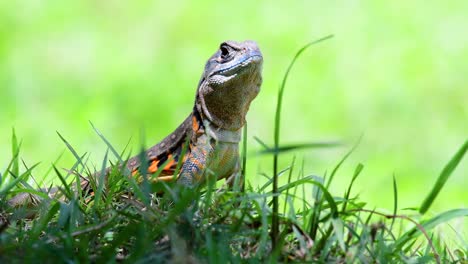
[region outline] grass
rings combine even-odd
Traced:
[[[76,160],[75,164],[66,174],[54,163],[50,172],[60,179],[59,193],[64,199],[50,198],[47,193],[32,186],[35,165],[29,166],[20,157],[21,144],[13,130],[12,145],[12,158],[0,178],[0,261],[9,263],[38,262],[118,262],[137,263],[156,262],[193,263],[220,263],[307,262],[330,263],[468,263],[468,245],[465,237],[454,228],[454,238],[447,242],[436,227],[444,224],[450,226],[450,220],[468,216],[467,208],[446,211],[431,217],[425,214],[467,151],[467,140],[449,161],[423,203],[417,208],[402,210],[398,208],[398,182],[393,178],[394,207],[392,213],[382,212],[368,207],[352,189],[364,168],[364,164],[358,164],[343,195],[329,192],[335,174],[357,146],[353,146],[327,177],[308,175],[294,159],[289,167],[278,168],[279,153],[305,147],[327,147],[334,144],[308,144],[293,146],[282,146],[279,142],[281,103],[287,76],[287,72],[279,92],[275,126],[275,141],[273,149],[259,139],[264,149],[262,155],[273,155],[274,172],[262,187],[254,187],[247,182],[244,189],[227,190],[208,177],[206,185],[189,188],[163,183],[153,183],[145,178],[139,183],[115,165],[105,180],[104,176],[110,152],[119,163],[127,160],[128,152],[118,153],[102,133],[93,126],[108,148],[100,168],[88,168],[87,154],[78,154],[62,135],[58,134]],[[85,193],[72,191],[79,186],[80,177],[69,171],[75,171],[90,177],[95,195],[91,197]],[[7,200],[19,193],[29,193],[36,206],[10,207]],[[244,169],[246,165],[246,145],[244,141],[242,154]],[[283,185],[277,179],[283,175],[288,178]],[[296,54],[296,59],[307,46]],[[141,168],[143,176],[147,168]],[[244,129],[244,140],[248,135]]]

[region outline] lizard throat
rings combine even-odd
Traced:
[[[236,144],[240,142],[241,136],[241,128],[235,131],[220,128],[216,126],[208,120],[206,118],[203,122],[205,128],[206,134],[210,137],[214,139],[218,142],[229,143],[234,143]]]

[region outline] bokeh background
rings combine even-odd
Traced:
[[[286,68],[298,48],[310,41],[333,33],[335,38],[310,48],[298,61],[287,84],[284,101],[281,143],[339,140],[345,142],[344,146],[332,149],[299,151],[281,156],[281,167],[287,166],[295,154],[299,164],[304,160],[306,174],[322,175],[330,171],[362,134],[363,138],[358,148],[340,170],[332,187],[337,194],[343,193],[357,164],[363,163],[365,168],[354,189],[372,207],[392,209],[392,174],[397,178],[400,208],[419,206],[445,164],[468,137],[468,1],[269,1],[110,1],[46,1],[0,1],[0,170],[5,169],[11,157],[11,131],[13,126],[23,141],[21,157],[29,164],[42,162],[33,175],[40,177],[49,169],[51,164],[66,148],[55,132],[60,132],[80,154],[90,152],[90,162],[100,167],[106,147],[90,126],[89,120],[121,151],[132,137],[130,145],[134,153],[140,146],[140,131],[144,131],[147,145],[155,143],[173,130],[191,110],[195,91],[205,61],[217,48],[221,41],[252,39],[258,42],[264,54],[264,84],[248,115],[250,154],[261,148],[251,137],[256,136],[268,143],[272,142],[274,113],[277,91]],[[466,156],[436,201],[433,212],[468,206],[468,161]],[[248,178],[255,186],[266,180],[256,172],[271,173],[271,158],[249,156]],[[70,167],[74,161],[73,156],[66,150],[58,167]]]

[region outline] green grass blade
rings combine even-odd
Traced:
[[[243,140],[242,145],[241,164],[241,176],[240,174],[241,179],[239,180],[241,180],[240,185],[241,183],[241,190],[240,190],[243,194],[245,191],[245,180],[246,176],[247,160],[247,138],[248,140],[247,133],[247,125],[246,123],[243,129]]]
[[[101,169],[98,175],[97,187],[96,189],[94,202],[94,206],[96,209],[100,208],[101,196],[102,195],[105,184],[106,172],[107,163],[109,151],[109,149],[107,149],[105,154],[104,159],[102,163]]]
[[[12,149],[13,153],[12,154],[12,158],[9,163],[3,174],[0,174],[0,176],[2,175],[5,177],[1,178],[0,179],[0,187],[2,183],[7,181],[6,180],[12,167],[16,167],[15,166],[19,168],[18,163],[19,165],[19,151],[21,147],[21,141],[19,144],[15,143],[12,143]],[[12,135],[13,141],[17,141],[16,140],[15,130],[13,128],[13,137]],[[13,171],[17,170],[18,172],[15,173],[16,176],[19,175],[19,170],[15,169],[13,169]]]
[[[287,79],[292,68],[295,62],[298,58],[308,47],[326,40],[332,37],[332,34],[307,44],[300,49],[295,55],[293,59],[287,69],[284,76],[278,92],[275,116],[274,137],[274,149],[279,149],[280,128],[280,124],[282,104],[283,96],[286,83]],[[279,218],[278,213],[279,208],[278,203],[278,196],[276,195],[278,192],[278,177],[277,173],[278,169],[278,153],[274,153],[273,162],[273,194],[272,223],[271,234],[273,251],[275,251],[276,247],[279,230]]]
[[[333,218],[331,221],[332,225],[338,244],[343,251],[346,252],[346,248],[344,240],[344,225],[343,221],[339,218]]]
[[[150,201],[148,197],[142,190],[133,177],[124,177],[124,178],[130,185],[135,196],[139,198],[146,206],[148,206],[150,205]]]
[[[323,197],[323,194],[321,190],[318,186],[313,186],[312,191],[312,197],[314,197],[314,202],[316,203],[321,201]],[[309,176],[315,181],[318,182],[323,185],[323,184],[325,180],[324,178],[316,175],[311,175],[313,176]]]
[[[396,179],[394,174],[393,177],[393,196],[394,200],[393,213],[394,217],[397,213],[398,209],[398,195],[397,184]],[[393,220],[392,221],[390,226],[390,230],[392,230],[396,219],[395,217],[391,219]]]
[[[14,160],[13,158],[12,171],[14,175],[19,175],[19,156],[20,146],[18,143],[18,142],[14,127],[13,129],[12,127],[12,152],[14,158],[15,156]]]
[[[272,154],[278,154],[292,151],[294,150],[307,149],[326,148],[337,147],[342,145],[342,143],[338,142],[311,142],[307,143],[303,143],[284,145],[280,146],[276,148],[266,148],[258,153],[259,155]]]
[[[295,163],[296,156],[293,156],[292,162],[291,163],[288,177],[287,184],[290,184],[291,182],[292,175]],[[283,211],[283,215],[286,215],[287,202],[289,199],[289,190],[288,188],[285,195],[285,199]],[[297,187],[298,186],[294,187],[297,188]]]
[[[41,180],[38,184],[39,186],[43,186],[45,181],[48,177],[48,176],[53,169],[53,168],[51,165],[43,175],[41,178]],[[63,156],[65,152],[65,148],[64,151],[63,149],[57,158],[56,158],[52,164],[56,166]]]
[[[357,147],[361,141],[362,137],[362,135],[361,135],[357,142],[354,145],[345,155],[335,167],[330,175],[330,176],[325,186],[327,188],[329,188],[332,181],[334,177],[338,170],[344,162],[354,151]]]
[[[267,175],[263,175],[268,179],[266,183],[259,188],[258,192],[263,192],[266,188],[272,184],[274,179],[272,178],[267,177]],[[289,167],[286,168],[282,170],[278,173],[278,177],[280,177],[291,168]]]
[[[104,142],[114,155],[119,161],[121,164],[123,161],[121,157],[114,147],[112,145],[104,136],[94,125],[90,120],[89,122],[93,129]]]
[[[255,136],[253,137],[255,141],[256,141],[267,151],[271,149],[268,145],[259,138]]]
[[[304,184],[312,184],[320,189],[321,192],[326,201],[327,201],[330,208],[332,217],[334,218],[338,217],[338,212],[337,205],[333,197],[329,191],[327,190],[323,184],[313,179],[314,176],[308,176],[280,187],[277,193],[279,194],[289,189],[294,188],[299,185]],[[270,194],[275,195],[272,191],[266,194]]]
[[[56,174],[59,178],[64,188],[62,189],[64,190],[63,192],[67,199],[72,200],[74,196],[72,191],[70,187],[67,183],[65,179],[58,169],[55,166],[53,167]]]
[[[54,202],[52,206],[50,208],[45,215],[44,215],[39,219],[37,221],[34,225],[31,231],[31,235],[30,240],[33,241],[37,240],[38,238],[55,215],[58,211],[60,207],[60,203],[56,202]]]
[[[268,221],[269,211],[267,205],[266,199],[261,200],[263,201],[253,201],[257,207],[257,209],[259,212],[261,223],[260,232],[260,236],[258,244],[259,244],[259,249],[257,252],[257,256],[259,257],[263,256],[265,251],[267,247],[268,231],[269,222]]]
[[[0,196],[6,195],[12,188],[22,181],[23,181],[29,176],[32,171],[39,163],[37,163],[32,166],[25,172],[19,176],[17,177],[13,180],[9,182],[8,183],[7,185],[3,186],[2,187],[0,190]]]
[[[345,212],[346,208],[348,202],[352,187],[355,181],[359,175],[362,171],[364,167],[361,163],[359,163],[355,170],[354,174],[351,181],[345,194],[345,199],[343,203],[342,212]]]
[[[143,198],[142,200],[147,207],[151,206],[150,205],[150,194],[151,190],[150,188],[149,179],[147,179],[151,176],[149,175],[148,174],[149,163],[144,144],[145,139],[144,135],[143,130],[140,130],[141,136],[140,134],[141,146],[138,156],[140,163],[140,164],[138,168],[138,174],[141,176],[142,180],[139,185],[137,189],[134,191],[138,191]],[[129,178],[133,183],[135,179],[134,177],[129,177]]]
[[[420,208],[419,212],[422,214],[426,213],[430,207],[448,179],[464,156],[468,149],[468,139],[465,142],[443,169],[436,182],[433,188],[423,202]]]
[[[33,189],[35,188],[28,183],[28,179],[29,177],[25,177],[27,178],[23,178],[23,181],[22,179],[21,184],[26,188]],[[32,174],[32,170],[30,170],[29,174],[30,178],[35,182],[36,186],[38,186],[39,189],[41,185],[38,184]],[[23,165],[26,170],[28,170],[30,169],[28,165],[23,161]]]
[[[60,138],[65,144],[70,151],[78,162],[79,160],[81,164],[84,168],[85,166],[81,161],[81,159],[77,152],[75,150],[67,140],[57,131],[56,132]]]
[[[82,160],[82,159],[68,141],[57,131],[58,136],[59,136],[73,155],[77,161],[77,165],[82,165],[83,168],[86,168],[85,164]],[[81,180],[79,175],[77,173],[73,173],[75,177],[76,190],[78,194],[78,198],[82,196],[82,192],[80,190],[81,186],[80,184]],[[65,177],[62,176],[54,166],[54,169],[62,182],[63,183],[65,188],[66,188],[70,187],[66,184],[66,179],[70,173],[73,171],[67,171],[67,176]],[[72,197],[67,197],[70,198]]]
[[[432,229],[438,225],[449,221],[456,218],[463,217],[468,217],[468,208],[461,209],[456,209],[444,212],[428,220],[421,223],[420,226],[426,232]],[[423,232],[417,227],[415,227],[410,230],[402,235],[395,243],[395,246],[398,250],[404,247],[407,242],[416,237],[420,235]]]
[[[43,199],[48,199],[49,197],[47,193],[42,190],[36,190],[28,188],[19,188],[9,192],[9,194],[14,195],[22,193],[27,193],[38,196],[39,197]]]

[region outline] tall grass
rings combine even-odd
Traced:
[[[273,187],[272,185],[273,193],[273,209],[271,235],[273,248],[276,249],[277,242],[279,230],[279,218],[278,213],[279,209],[278,204],[278,194],[278,154],[280,135],[280,129],[281,113],[283,96],[286,84],[287,79],[292,68],[295,62],[300,55],[309,47],[313,45],[321,42],[331,38],[333,36],[331,35],[325,37],[309,43],[300,49],[296,54],[287,69],[282,82],[279,89],[278,93],[276,109],[275,115],[274,134],[274,141],[273,164]]]

